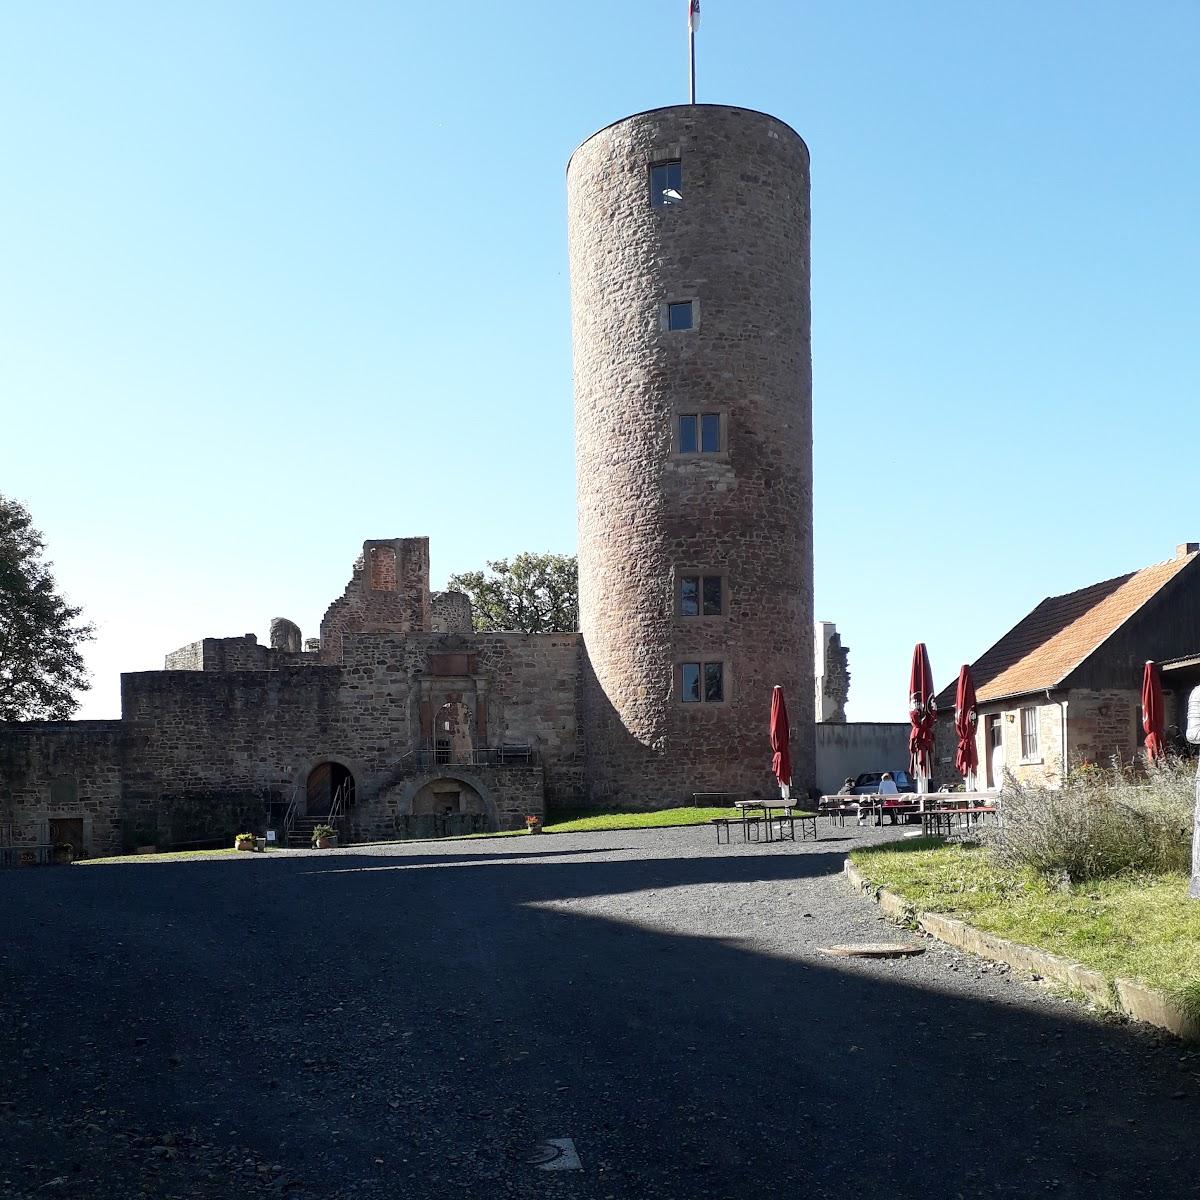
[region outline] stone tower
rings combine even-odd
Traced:
[[[695,792],[765,793],[772,787],[767,729],[772,684],[783,684],[791,718],[795,788],[813,783],[812,555],[809,154],[799,135],[774,117],[745,109],[698,104],[663,108],[628,117],[594,134],[574,152],[567,170],[578,482],[580,618],[586,653],[582,702],[589,802],[648,807],[688,802]]]

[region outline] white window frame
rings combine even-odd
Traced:
[[[1042,763],[1040,750],[1039,725],[1039,708],[1035,706],[1026,706],[1019,709],[1019,717],[1021,744],[1021,763]]]

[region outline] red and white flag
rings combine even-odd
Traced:
[[[701,15],[700,8],[700,0],[688,0],[688,24],[689,32],[694,34],[699,28]]]

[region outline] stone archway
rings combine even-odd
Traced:
[[[356,780],[349,767],[335,759],[325,759],[316,763],[308,772],[305,785],[305,811],[308,816],[325,816],[329,814],[335,798],[341,797],[343,811],[348,810],[355,796]]]
[[[461,780],[439,777],[424,785],[413,797],[411,803],[412,816],[433,815],[446,817],[451,816],[473,814],[486,817],[486,806],[482,796],[469,784]]]
[[[489,790],[477,775],[447,765],[424,773],[408,781],[400,792],[396,803],[395,818],[399,828],[419,818],[480,818],[485,831],[494,832],[500,829],[499,810]]]

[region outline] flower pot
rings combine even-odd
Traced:
[[[236,841],[235,842],[234,849],[238,851],[253,851],[255,847],[253,839]]]
[[[335,848],[337,845],[337,835],[317,839],[314,843],[315,848],[322,849]]]

